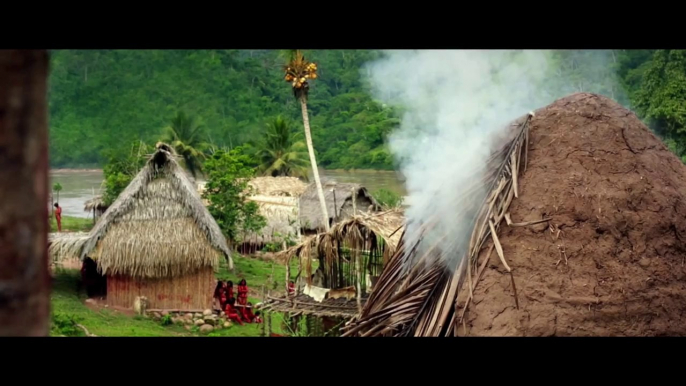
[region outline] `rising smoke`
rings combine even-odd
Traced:
[[[465,243],[471,235],[474,212],[474,202],[468,203],[458,200],[479,175],[493,149],[492,137],[500,133],[512,121],[573,91],[575,86],[562,79],[558,64],[551,60],[551,53],[544,51],[388,51],[383,59],[369,64],[367,71],[375,97],[387,104],[397,106],[403,111],[402,124],[389,138],[389,145],[405,177],[410,207],[407,211],[406,245],[412,245],[420,226],[431,218],[438,222],[420,243],[418,255],[435,246],[448,257],[448,266],[455,267],[464,254]],[[597,63],[608,62],[603,56],[595,56],[591,59]],[[474,196],[481,201],[487,193],[485,188]]]

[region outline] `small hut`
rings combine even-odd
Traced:
[[[86,201],[84,205],[84,211],[88,213],[92,213],[93,215],[94,222],[100,217],[104,214],[108,207],[105,203],[102,195],[97,195],[92,198]]]
[[[263,249],[268,245],[280,251],[284,249],[283,245],[288,241],[299,242],[300,237],[298,213],[299,197],[305,190],[307,185],[296,177],[257,177],[250,180],[248,184],[253,189],[252,194],[248,196],[247,200],[257,203],[260,209],[260,214],[265,217],[267,224],[262,230],[244,235],[242,244],[238,246],[239,252],[250,254]]]
[[[404,227],[404,218],[399,209],[385,212],[354,216],[335,224],[329,232],[308,237],[302,243],[291,248],[285,252],[287,263],[287,277],[291,280],[290,263],[293,258],[298,258],[299,269],[295,279],[298,284],[294,293],[278,297],[269,296],[261,306],[264,311],[285,313],[292,332],[296,332],[304,321],[309,336],[326,335],[336,335],[339,328],[347,321],[357,316],[365,303],[386,263],[396,250]]]
[[[49,250],[54,261],[77,255],[81,260],[90,259],[96,261],[98,273],[106,278],[106,301],[109,306],[131,308],[137,297],[147,297],[149,309],[176,310],[203,310],[211,307],[215,282],[214,271],[221,255],[227,259],[231,270],[233,265],[227,242],[216,222],[203,205],[196,188],[176,161],[173,150],[166,144],[158,144],[157,149],[143,168],[105,213],[87,236],[78,235],[71,238],[53,238]]]
[[[353,216],[354,209],[359,213],[380,211],[381,207],[377,201],[371,195],[366,188],[359,184],[351,183],[337,183],[333,181],[328,181],[322,183],[330,225]],[[325,225],[322,222],[321,206],[315,183],[311,183],[303,193],[300,198],[300,222],[304,234],[312,234],[325,229]]]

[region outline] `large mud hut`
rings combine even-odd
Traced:
[[[233,264],[227,243],[216,222],[203,205],[196,188],[176,161],[173,150],[167,145],[159,144],[156,150],[139,173],[102,216],[89,234],[52,238],[49,249],[53,260],[62,260],[75,256],[83,260],[90,259],[96,261],[98,273],[106,277],[106,303],[115,307],[132,308],[137,297],[147,297],[149,309],[176,310],[203,310],[211,307],[215,283],[214,272],[222,256],[228,260],[229,266],[233,270]]]
[[[470,241],[451,256],[415,256],[416,245],[403,245],[404,240],[422,240],[404,236],[398,251],[382,273],[378,290],[373,293],[360,318],[348,327],[347,336],[650,336],[685,335],[686,327],[681,317],[686,309],[686,266],[686,167],[634,114],[608,98],[582,92],[561,99],[514,123],[505,147],[493,155],[484,179],[492,188],[474,223]],[[449,261],[460,261],[460,265],[451,267]]]

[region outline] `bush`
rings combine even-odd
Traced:
[[[78,322],[74,316],[61,313],[60,312],[51,314],[51,335],[72,337],[77,336],[83,336],[84,332],[77,326]]]
[[[403,200],[400,195],[392,191],[383,188],[376,191],[373,196],[384,208],[388,209],[397,207],[401,205]]]

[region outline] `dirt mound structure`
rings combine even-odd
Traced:
[[[608,98],[592,94],[581,93],[565,97],[536,112],[531,122],[527,170],[519,179],[519,198],[513,200],[509,210],[514,223],[552,217],[550,222],[524,227],[501,227],[499,238],[515,279],[519,309],[517,309],[510,276],[498,258],[491,258],[474,290],[474,296],[458,335],[481,336],[643,336],[686,335],[686,325],[682,318],[686,304],[686,167],[634,114]]]

